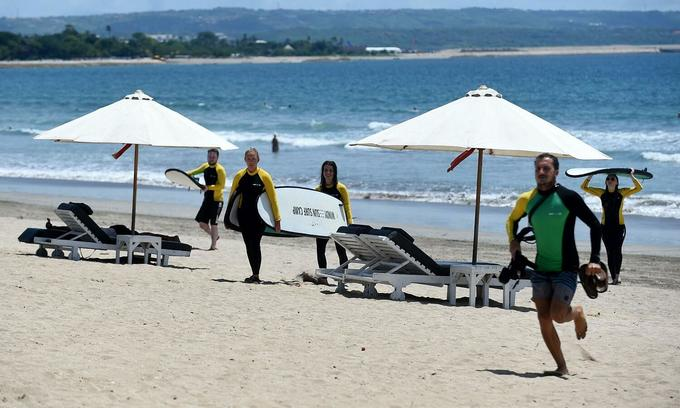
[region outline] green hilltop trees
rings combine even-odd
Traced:
[[[309,37],[303,40],[276,42],[259,40],[253,36],[244,35],[240,38],[232,40],[218,37],[214,32],[200,32],[194,38],[186,39],[173,38],[166,41],[158,41],[142,33],[135,33],[129,38],[121,38],[109,36],[103,38],[87,31],[79,32],[71,25],[67,25],[62,32],[56,34],[36,35],[23,35],[0,31],[0,60],[79,59],[106,58],[131,58],[152,57],[169,58],[185,56],[192,57],[228,57],[236,55],[245,56],[269,56],[298,55],[312,56],[365,54],[363,47],[350,47],[343,40],[334,37],[329,40],[312,41]]]

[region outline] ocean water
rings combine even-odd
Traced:
[[[288,64],[190,65],[0,69],[0,190],[25,180],[34,192],[51,193],[57,180],[86,182],[93,195],[104,197],[115,195],[113,186],[132,182],[132,154],[126,153],[118,162],[110,157],[120,146],[71,144],[32,140],[35,135],[112,102],[140,88],[160,102],[223,136],[242,149],[222,153],[221,161],[230,176],[243,166],[243,149],[253,146],[261,151],[261,166],[270,172],[278,185],[314,186],[318,181],[322,160],[336,160],[340,177],[354,198],[474,205],[476,164],[474,155],[449,174],[445,170],[456,153],[400,152],[346,146],[352,142],[458,98],[483,83],[501,92],[505,98],[566,130],[614,158],[604,162],[561,161],[561,167],[625,167],[646,168],[656,176],[644,184],[644,191],[626,200],[625,213],[644,216],[680,218],[680,53],[586,56],[455,58],[447,60],[324,62]],[[533,160],[525,158],[486,157],[484,162],[482,205],[493,207],[511,207],[519,194],[533,186]],[[190,169],[205,161],[205,151],[196,149],[140,148],[140,183],[144,186],[173,188],[162,173],[168,167]],[[278,154],[271,154],[270,141],[276,131],[282,148]],[[578,190],[579,180],[560,175],[560,183]],[[592,209],[599,210],[598,199],[585,197]],[[165,194],[150,194],[149,199],[168,200]],[[604,177],[595,177],[592,185],[603,185]],[[623,177],[622,186],[631,185]]]

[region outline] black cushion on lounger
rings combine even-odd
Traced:
[[[61,203],[58,208],[60,210],[64,210],[69,211],[74,214],[75,217],[101,242],[105,244],[116,244],[115,234],[113,237],[108,234],[87,214],[87,210],[90,207],[84,208],[78,203]]]
[[[26,243],[34,243],[34,240],[36,237],[41,238],[56,238],[64,234],[66,231],[54,229],[28,228],[18,237],[18,241]]]
[[[132,232],[127,226],[123,225],[112,225],[108,228],[110,228],[115,231],[117,235],[132,235]]]
[[[150,232],[135,232],[135,234],[140,235],[144,235],[160,237],[164,241],[181,242],[180,238],[176,235],[172,236]],[[113,225],[109,228],[115,231],[117,235],[132,235],[132,231],[128,227],[124,225]]]
[[[93,214],[93,210],[87,204],[83,203],[69,202],[69,204],[76,206],[82,209],[87,215],[91,215]]]
[[[387,229],[382,229],[378,230],[374,229],[366,234],[373,235],[383,236],[388,238],[413,258],[424,266],[436,275],[441,276],[449,275],[450,271],[450,266],[441,265],[436,262],[413,243],[413,238],[407,234],[403,234],[401,229],[387,227]]]
[[[367,232],[373,230],[373,227],[369,226],[370,225],[356,224],[349,224],[351,225],[339,227],[337,231],[339,233],[343,233],[359,235],[359,234]]]
[[[181,242],[162,240],[161,245],[162,249],[167,250],[172,250],[189,252],[192,250],[192,246]]]
[[[394,227],[384,226],[379,229],[389,232],[396,231],[400,233],[403,236],[408,239],[412,242],[414,242],[414,238],[404,230],[400,228]]]

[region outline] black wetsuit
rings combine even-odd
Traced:
[[[223,192],[226,181],[226,171],[218,162],[212,165],[206,162],[196,169],[186,172],[192,176],[203,173],[205,185],[207,189],[204,193],[204,200],[195,218],[197,222],[209,224],[213,225],[217,225],[217,219],[221,212],[223,204]]]
[[[239,171],[234,178],[232,188],[232,195],[235,190],[241,194],[241,199],[238,205],[237,217],[242,235],[244,241],[249,262],[253,275],[258,276],[262,260],[260,244],[266,225],[258,214],[257,205],[258,197],[266,190],[276,219],[281,220],[278,211],[278,205],[274,193],[274,186],[271,180],[271,176],[265,171],[258,168],[254,174],[250,174],[246,169]]]
[[[619,212],[623,202],[623,196],[617,189],[613,192],[605,191],[600,197],[603,210],[602,236],[607,255],[611,277],[615,283],[618,279],[622,263],[622,247],[625,239],[626,231],[625,224],[619,224],[618,220],[619,216]]]
[[[624,199],[642,190],[642,186],[636,178],[632,178],[634,187],[630,188],[616,188],[612,193],[607,189],[596,188],[589,186],[589,179],[584,180],[581,187],[584,191],[600,198],[602,206],[602,216],[601,220],[602,228],[602,237],[606,250],[610,274],[613,282],[617,282],[620,273],[622,262],[622,248],[626,234],[626,228],[623,215],[623,205]]]
[[[316,238],[316,251],[318,264],[319,268],[323,269],[327,268],[327,262],[325,254],[326,247],[329,239],[323,238]],[[316,190],[332,196],[343,202],[344,206],[348,207],[349,203],[345,203],[345,198],[348,194],[341,194],[337,185],[333,187],[321,186],[321,185],[316,188]],[[345,248],[335,242],[335,245],[340,264],[347,262],[347,254]],[[345,187],[339,183],[341,188]],[[351,224],[351,219],[347,221]]]

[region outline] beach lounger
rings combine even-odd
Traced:
[[[349,226],[339,228],[336,233],[331,234],[331,238],[347,250],[353,256],[344,263],[333,269],[317,269],[315,273],[319,276],[330,278],[338,282],[335,292],[341,292],[345,291],[345,282],[351,282],[360,283],[364,285],[364,296],[372,296],[376,294],[373,279],[373,270],[382,266],[380,263],[380,255],[363,241],[358,236],[363,232],[371,231],[373,228],[369,226],[358,224],[353,224]]]
[[[18,241],[40,245],[35,254],[42,256],[47,256],[46,248],[54,248],[53,256],[63,256],[64,251],[69,251],[69,258],[73,260],[80,260],[80,249],[105,250],[116,251],[116,263],[121,250],[125,250],[128,255],[128,260],[130,264],[134,252],[144,253],[146,263],[151,255],[156,255],[157,265],[168,266],[170,256],[190,256],[192,247],[173,238],[151,233],[134,234],[124,226],[120,226],[102,229],[90,216],[93,212],[87,205],[80,203],[61,203],[55,212],[67,227],[52,227],[44,229],[34,228],[28,228],[20,236]]]
[[[334,269],[317,269],[317,275],[328,277],[338,281],[338,291],[343,291],[347,282],[364,284],[364,295],[372,296],[376,294],[375,285],[380,283],[392,286],[394,290],[389,297],[394,300],[405,300],[403,288],[411,284],[422,284],[436,286],[447,286],[447,300],[451,305],[456,305],[456,287],[467,287],[469,292],[468,303],[472,306],[476,305],[478,294],[482,297],[483,306],[489,306],[489,288],[497,288],[503,290],[503,307],[507,309],[513,306],[516,292],[530,285],[529,280],[513,280],[504,285],[497,278],[501,266],[493,263],[482,263],[472,264],[468,262],[452,261],[435,261],[416,245],[413,238],[405,231],[398,228],[384,227],[378,230],[363,225],[353,229],[349,226],[331,235],[332,239],[350,251],[354,256],[345,263]],[[351,268],[355,264],[359,264],[359,268]]]
[[[350,282],[364,284],[364,295],[371,296],[376,294],[375,285],[379,283],[391,285],[395,290],[389,295],[392,300],[404,300],[403,287],[416,283],[437,286],[448,285],[447,300],[455,305],[455,285],[468,283],[470,275],[466,267],[451,275],[452,266],[464,265],[464,263],[449,261],[435,261],[414,244],[414,239],[405,231],[398,228],[384,227],[378,230],[366,226],[339,228],[331,237],[334,241],[341,245],[353,255],[347,262],[334,269],[317,269],[317,275],[328,277],[338,281],[338,291],[344,290],[344,284]],[[352,268],[357,264],[361,267]]]

